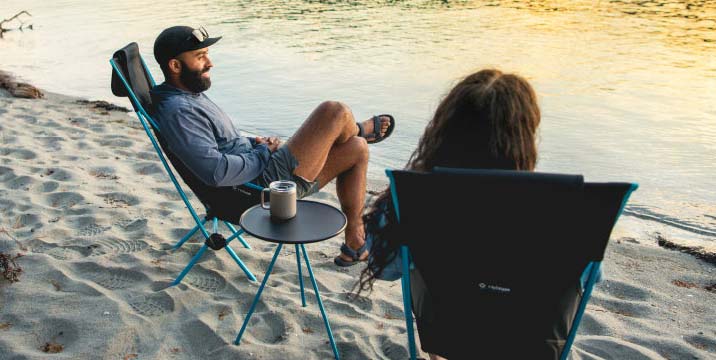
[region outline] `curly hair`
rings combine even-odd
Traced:
[[[438,106],[432,119],[427,126],[408,162],[406,169],[418,171],[430,171],[436,166],[462,168],[474,168],[520,170],[533,171],[537,161],[536,133],[540,122],[540,111],[535,93],[531,85],[519,75],[507,74],[495,69],[485,69],[469,75],[452,88]],[[381,193],[363,217],[368,231],[375,235],[367,268],[361,272],[356,296],[365,290],[372,291],[374,282],[396,255],[400,245],[399,240],[389,234],[393,230],[389,187]],[[379,214],[387,201],[388,223],[385,227],[370,226]]]

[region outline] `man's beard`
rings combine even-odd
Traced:
[[[191,92],[200,93],[209,89],[211,85],[211,81],[210,78],[204,78],[200,75],[209,70],[208,68],[196,71],[190,70],[186,64],[181,60],[182,67],[180,75],[180,79],[183,85],[188,88]]]

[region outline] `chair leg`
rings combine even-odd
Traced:
[[[417,354],[414,333],[412,312],[412,308],[409,267],[409,252],[407,246],[401,246],[402,268],[402,275],[401,280],[403,299],[403,303],[406,326],[409,344],[410,360],[416,360]]]
[[[306,307],[306,304],[304,288],[302,273],[300,255],[300,249],[298,244],[296,244],[295,247],[296,256],[298,271],[298,276],[300,287],[301,297],[302,303],[302,307]]]
[[[224,248],[230,255],[239,266],[245,273],[248,278],[252,281],[258,281],[255,277],[251,272],[245,265],[231,247],[230,247],[228,241],[226,245]]]
[[[233,232],[232,236],[236,236],[242,244],[246,249],[251,249],[251,247],[241,235],[245,231],[242,229],[238,230],[230,223],[224,220],[224,224]]]
[[[172,284],[172,286],[179,284],[186,275],[201,257],[208,247],[209,246],[205,243],[200,249],[194,256],[189,263]]]
[[[591,296],[592,291],[596,282],[596,279],[600,270],[601,262],[591,262],[588,266],[590,270],[587,282],[580,302],[573,321],[567,340],[560,356],[560,360],[566,360],[574,341],[581,321],[588,302]]]
[[[200,229],[200,225],[196,225],[192,230],[187,233],[184,237],[173,246],[174,251],[175,250],[179,248],[190,238]],[[202,226],[205,224],[208,219],[205,218],[202,222]]]
[[[278,245],[267,271],[251,306],[238,335],[234,343],[235,345],[239,345],[242,336],[253,313],[260,297],[265,286],[279,254],[281,250],[283,244],[278,244]]]
[[[324,322],[325,327],[326,327],[330,342],[335,358],[337,360],[339,359],[339,355],[326,313],[323,305],[317,285],[305,248],[302,243],[300,246],[303,252],[304,258],[316,296],[317,300]]]

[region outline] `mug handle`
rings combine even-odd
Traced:
[[[270,209],[270,205],[267,206],[267,204],[270,204],[270,200],[268,203],[265,202],[264,197],[265,192],[270,191],[270,188],[266,188],[262,189],[260,198],[261,202],[261,208],[266,209]]]

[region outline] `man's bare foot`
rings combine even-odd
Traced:
[[[371,118],[366,120],[361,123],[364,131],[364,136],[369,142],[375,139],[374,128],[375,124],[373,118]],[[384,137],[386,134],[390,126],[390,118],[387,116],[380,116],[381,129],[380,130],[380,137]]]

